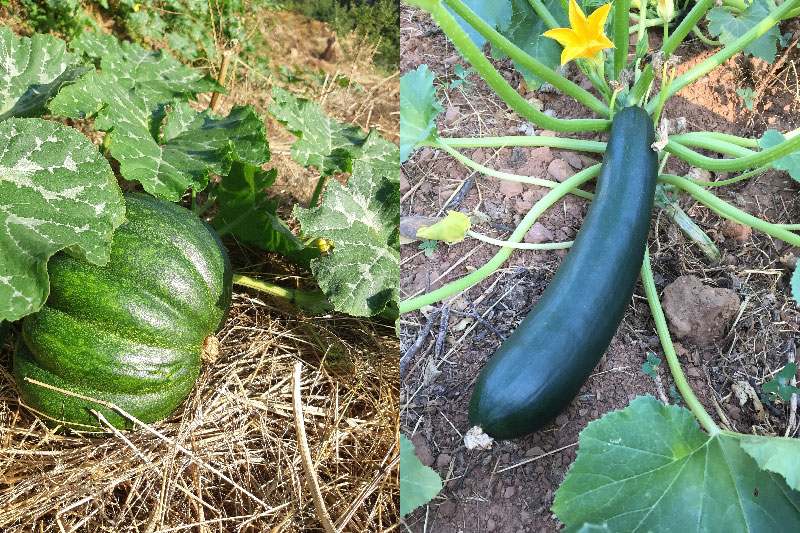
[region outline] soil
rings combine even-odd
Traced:
[[[627,314],[595,372],[566,410],[544,429],[523,439],[497,442],[491,450],[466,450],[462,440],[468,428],[467,407],[474,382],[487,360],[535,303],[553,275],[566,251],[516,251],[492,276],[449,301],[449,321],[442,325],[438,313],[421,349],[411,361],[401,387],[402,431],[413,440],[419,458],[442,476],[446,487],[432,502],[404,518],[407,528],[415,532],[553,532],[562,526],[550,509],[554,494],[575,458],[579,434],[591,420],[625,406],[637,395],[651,394],[667,402],[673,380],[665,364],[656,366],[657,380],[641,372],[649,352],[665,360],[643,290],[639,284]],[[659,210],[654,210],[650,241],[651,259],[659,292],[682,276],[693,276],[694,297],[685,299],[672,309],[694,321],[676,346],[689,383],[707,410],[721,426],[745,433],[783,436],[789,423],[789,407],[779,402],[769,414],[740,389],[764,383],[794,355],[800,319],[788,285],[792,251],[788,245],[761,232],[733,226],[691,198],[680,197],[681,206],[712,239],[723,254],[722,261],[710,262]],[[664,117],[685,117],[690,131],[715,131],[759,138],[767,128],[785,132],[800,126],[800,83],[796,72],[800,52],[795,47],[781,50],[774,65],[739,54],[674,96],[665,104]],[[530,134],[536,129],[504,104],[476,73],[467,77],[472,86],[449,89],[455,63],[469,67],[429,17],[416,8],[401,8],[401,73],[406,73],[424,62],[433,73],[444,112],[438,117],[438,133],[444,137],[474,137]],[[440,215],[471,172],[444,152],[425,148],[415,151],[403,166],[401,215]],[[448,246],[440,243],[428,256],[414,244],[402,247],[401,298],[407,299],[456,280],[486,263],[497,248],[469,239]],[[546,190],[476,175],[473,186],[455,209],[467,213],[481,210],[491,221],[472,228],[498,239],[506,239],[530,208]],[[799,219],[798,184],[784,172],[770,170],[752,179],[714,190],[720,197],[751,214],[778,224]],[[493,169],[561,180],[603,157],[547,148],[464,149],[463,154]],[[572,240],[579,228],[589,201],[569,195],[548,210],[526,236],[527,242]],[[505,79],[527,99],[536,98],[558,118],[584,118],[597,116],[562,94],[530,91],[507,59],[493,62]],[[402,316],[401,349],[405,352],[417,338],[432,312],[430,307]],[[713,53],[699,41],[688,39],[675,53],[683,57],[678,76]],[[752,87],[759,95],[750,111],[734,89]],[[784,21],[780,32],[800,39],[800,20]],[[689,165],[670,157],[665,171],[685,176]],[[568,77],[585,87],[590,86],[576,68]],[[607,133],[578,135],[590,140],[606,140]],[[731,176],[712,172],[707,178],[717,181]],[[709,302],[719,312],[714,314],[701,307]],[[651,37],[651,49],[661,42]],[[474,319],[473,306],[482,319]]]

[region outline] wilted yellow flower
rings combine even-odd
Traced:
[[[468,216],[456,211],[448,211],[448,216],[431,226],[422,227],[417,230],[416,235],[418,238],[439,240],[446,242],[459,242],[463,240],[466,232],[470,229],[471,222]]]
[[[611,7],[610,3],[600,7],[591,14],[587,19],[583,12],[574,0],[570,0],[569,7],[569,18],[571,28],[560,28],[548,30],[543,35],[557,41],[564,46],[561,56],[561,64],[563,65],[576,58],[592,58],[600,51],[607,48],[614,48],[613,44],[603,33],[604,25]]]

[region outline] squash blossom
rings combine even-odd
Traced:
[[[571,28],[559,28],[546,31],[543,35],[557,41],[564,46],[561,56],[561,64],[565,65],[568,61],[578,58],[585,58],[593,60],[598,53],[607,48],[614,48],[613,43],[603,34],[603,28],[611,7],[610,3],[603,5],[597,9],[587,18],[574,0],[569,1],[569,19]]]
[[[672,20],[674,13],[674,4],[673,0],[657,0],[657,12],[660,17],[666,22],[670,22]]]

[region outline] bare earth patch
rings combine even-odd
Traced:
[[[474,382],[487,360],[537,301],[556,269],[565,251],[516,251],[496,273],[450,302],[450,322],[441,326],[438,316],[401,384],[401,430],[412,439],[421,460],[436,470],[445,481],[445,489],[428,505],[403,518],[413,532],[553,532],[561,526],[550,510],[555,492],[575,458],[579,433],[589,422],[610,411],[623,408],[637,395],[649,394],[674,402],[669,396],[672,380],[665,363],[657,366],[658,382],[641,372],[649,352],[664,360],[643,289],[638,286],[626,317],[597,369],[567,409],[543,430],[522,439],[501,442],[489,451],[467,451],[462,440],[469,427],[467,409]],[[690,336],[679,342],[679,355],[690,385],[719,425],[747,433],[783,436],[789,421],[789,408],[782,404],[763,415],[764,408],[742,392],[742,387],[763,383],[795,353],[800,319],[788,286],[790,246],[758,231],[744,234],[704,207],[685,197],[681,206],[712,238],[725,256],[719,264],[712,264],[662,214],[655,210],[649,242],[658,292],[681,276],[696,276],[708,290],[732,291],[741,303],[733,312],[727,300],[720,334],[695,344]],[[774,66],[738,55],[668,100],[664,111],[667,118],[686,117],[690,132],[705,130],[760,137],[766,129],[790,130],[800,126],[798,80],[799,52],[792,48],[781,52]],[[422,12],[405,6],[401,11],[402,74],[425,62],[433,73],[444,110],[436,126],[443,137],[474,137],[543,133],[510,110],[476,74],[470,74],[471,88],[443,89],[453,78],[452,64],[467,66],[442,33]],[[401,215],[438,215],[472,172],[445,153],[427,148],[413,152],[403,168]],[[447,246],[442,244],[428,257],[413,244],[402,247],[401,296],[405,300],[458,279],[486,263],[498,248],[472,240]],[[506,239],[527,211],[546,191],[540,187],[507,183],[476,175],[473,186],[455,209],[467,213],[478,209],[492,220],[473,229],[498,239]],[[746,212],[779,224],[799,221],[798,185],[784,172],[771,170],[756,178],[713,191]],[[576,154],[554,148],[465,149],[462,153],[493,169],[558,180],[600,160],[603,154]],[[525,238],[528,242],[572,240],[580,226],[589,201],[569,195],[548,210]],[[558,118],[586,118],[594,115],[562,94],[528,91],[508,59],[494,62],[505,79],[527,99],[537,99]],[[401,317],[401,348],[404,352],[416,339],[427,321],[430,308]],[[684,58],[677,75],[706,58],[711,52],[699,41],[688,41],[675,52]],[[734,89],[752,87],[762,95],[748,111]],[[671,157],[665,171],[685,176],[688,168]],[[799,20],[782,23],[781,32],[800,37]],[[580,135],[587,140],[606,140],[607,133]],[[575,68],[570,79],[587,85]],[[472,305],[483,320],[473,318]],[[725,180],[725,172],[710,177]],[[437,341],[446,343],[437,351]]]

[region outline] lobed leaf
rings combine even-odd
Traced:
[[[124,208],[122,195],[109,164],[88,139],[76,130],[51,121],[13,118],[0,123],[0,320],[13,321],[38,310],[49,295],[47,260],[58,251],[68,247],[70,253],[84,256],[89,262],[105,265],[109,256],[109,244],[114,230],[123,220]]]
[[[800,520],[800,493],[796,489],[800,467],[795,460],[798,445],[771,437],[748,436],[724,431],[710,437],[701,430],[691,412],[678,406],[663,404],[650,396],[635,398],[627,408],[610,413],[590,423],[580,436],[578,456],[556,494],[552,510],[567,526],[565,531],[576,531],[583,523],[606,524],[611,531],[725,531],[729,533],[765,531],[793,531]],[[783,454],[777,458],[769,456],[770,452]]]
[[[436,118],[443,108],[435,98],[435,90],[433,84],[433,74],[423,63],[415,71],[411,71],[402,76],[400,86],[400,161],[404,162],[418,143],[436,135]]]
[[[776,8],[775,2],[771,0],[753,0],[744,12],[737,17],[721,7],[716,7],[710,10],[706,16],[709,22],[708,30],[711,35],[718,36],[719,41],[726,45],[736,40],[758,24]],[[777,50],[776,46],[781,36],[777,26],[773,26],[757,39],[744,48],[744,52],[764,60],[769,63],[773,63]]]

